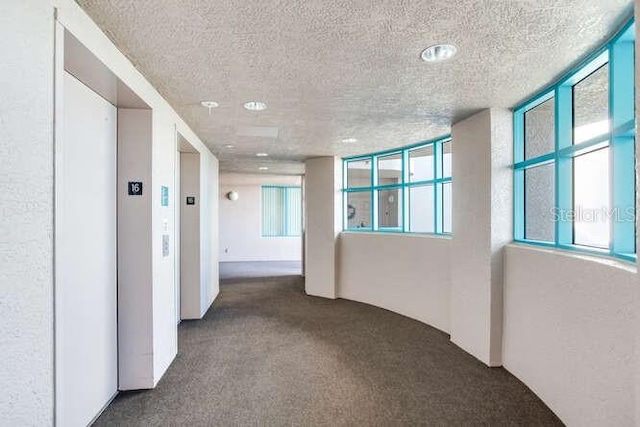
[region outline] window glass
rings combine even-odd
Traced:
[[[444,142],[442,146],[443,158],[442,163],[443,177],[448,178],[446,177],[451,177],[452,173],[452,141]]]
[[[452,182],[447,183],[443,184],[443,192],[442,196],[443,210],[443,233],[452,233]]]
[[[413,232],[428,233],[434,233],[434,192],[433,185],[426,185],[413,187],[409,188],[409,231]]]
[[[553,97],[528,111],[524,114],[525,130],[525,159],[529,159],[553,152],[555,148],[555,98]]]
[[[608,64],[606,64],[573,86],[573,122],[574,126],[573,143],[578,144],[600,136],[609,132],[609,87]]]
[[[368,158],[364,160],[360,160],[352,161],[347,162],[347,188],[367,187],[371,187],[371,162]]]
[[[402,208],[403,204],[402,199],[402,188],[393,188],[395,189],[378,190],[378,224],[379,228],[397,228],[402,227]]]
[[[396,184],[402,183],[402,153],[397,153],[391,155],[379,157],[377,162],[378,184],[379,186]]]
[[[609,148],[604,148],[599,150],[578,156],[573,159],[574,185],[574,244],[602,248],[609,248],[610,226],[609,162]]]
[[[525,170],[524,174],[525,178],[525,238],[528,239],[549,242],[555,242],[555,221],[557,213],[554,208],[555,204],[555,177],[554,164],[546,164]]]
[[[347,192],[347,210],[346,214],[347,218],[347,227],[350,229],[355,229],[362,228],[369,229],[372,227],[371,214],[371,191],[359,191],[355,192]]]
[[[424,147],[414,149],[409,151],[409,182],[416,182],[434,180],[434,158],[433,160],[434,150],[433,145],[429,145]]]

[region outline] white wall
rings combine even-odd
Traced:
[[[301,178],[297,176],[257,175],[245,174],[223,173],[220,177],[220,190],[219,194],[220,212],[220,261],[225,262],[248,261],[288,261],[301,260],[302,245],[301,236],[289,237],[262,237],[261,228],[262,224],[261,213],[261,185],[272,185],[301,186]],[[239,199],[231,202],[225,195],[232,190],[239,194]]]
[[[332,157],[321,157],[307,160],[305,166],[305,207],[304,212],[306,229],[305,234],[305,292],[309,295],[331,298],[336,298],[337,293],[338,267],[338,256],[336,252],[338,234],[342,229],[342,219],[343,199],[341,190],[342,186],[342,160]]]
[[[200,224],[201,236],[200,241],[201,251],[200,273],[201,279],[201,317],[205,314],[219,293],[219,258],[218,253],[220,232],[219,231],[219,171],[218,160],[207,150],[199,149],[200,155]]]
[[[502,325],[502,247],[512,239],[512,148],[513,144],[512,115],[507,109],[488,109],[453,125],[452,132],[453,156],[453,234],[451,250],[452,267],[451,272],[451,338],[454,343],[490,366],[501,366]]]
[[[0,420],[7,425],[49,425],[53,423],[53,161],[53,11],[51,1],[42,0],[0,1],[0,50],[3,58],[0,63],[0,197],[0,309],[2,320],[0,324],[0,345],[4,360],[0,367]]]
[[[433,326],[445,332],[450,332],[450,239],[446,237],[419,235],[408,235],[388,233],[342,232],[339,239],[338,297],[362,302],[390,310]]]
[[[200,154],[183,152],[180,155],[180,253],[180,302],[182,319],[197,319],[201,317],[200,290],[201,273],[200,268],[201,259],[200,230]],[[195,205],[186,205],[186,199],[189,196],[195,197]]]
[[[504,366],[532,389],[568,425],[598,426],[609,425],[634,425],[634,371],[637,357],[634,353],[635,321],[634,301],[638,282],[635,268],[626,263],[521,245],[509,245],[506,250],[504,316]]]
[[[153,292],[152,288],[153,272],[151,244],[152,238],[151,220],[152,216],[152,161],[151,157],[152,141],[152,111],[137,109],[118,109],[118,314],[119,390],[127,390],[153,387],[154,380],[153,369],[153,323],[152,306]],[[142,182],[142,196],[128,196],[128,181]]]

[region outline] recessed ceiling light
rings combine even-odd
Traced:
[[[357,142],[357,139],[355,138],[349,137],[351,138],[345,138],[340,141],[343,143],[353,143]]]
[[[265,166],[261,166],[260,168],[259,166],[259,170],[264,171],[268,170],[269,168]]]
[[[226,144],[228,145],[224,145],[224,148],[230,149],[234,148],[234,145],[230,144]]]
[[[260,152],[262,153],[257,153],[256,156],[259,157],[267,157],[268,155],[268,153]]]
[[[261,111],[266,109],[267,107],[266,103],[258,101],[251,101],[244,104],[244,108],[250,111]]]
[[[447,60],[453,57],[457,50],[455,46],[448,44],[437,44],[429,47],[422,51],[421,56],[422,59],[427,62],[438,62]]]

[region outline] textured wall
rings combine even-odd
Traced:
[[[511,240],[512,184],[512,175],[510,167],[512,160],[512,149],[511,116],[507,110],[492,109],[483,111],[453,126],[452,138],[454,142],[453,171],[453,235],[451,248],[452,266],[451,335],[452,341],[488,365],[500,365],[502,316],[502,246]]]
[[[332,157],[323,157],[308,160],[306,164],[305,185],[305,214],[306,236],[305,260],[306,294],[331,298],[336,298],[336,244],[338,235],[342,228],[342,196],[341,192],[342,184],[342,160]]]
[[[634,354],[635,322],[634,301],[637,285],[637,275],[634,268],[624,263],[520,245],[511,245],[506,248],[504,315],[504,366],[532,389],[567,425],[594,426],[634,426],[634,372],[638,357]]]
[[[40,0],[0,1],[0,50],[4,58],[0,62],[0,170],[0,309],[2,320],[0,324],[0,345],[3,355],[3,362],[0,368],[0,420],[7,425],[50,425],[53,421],[53,235],[53,15],[52,2]]]
[[[445,332],[449,332],[450,316],[450,239],[445,237],[385,233],[348,232],[340,234],[338,255],[338,297],[362,302],[390,310],[433,326]]]

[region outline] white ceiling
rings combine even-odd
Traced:
[[[328,155],[353,155],[406,145],[450,133],[451,124],[485,107],[512,107],[532,95],[609,37],[632,12],[632,0],[246,0],[77,0],[84,9],[155,86],[219,158],[222,171],[256,172],[261,165],[269,166],[269,173],[301,173],[304,158]],[[422,48],[441,42],[456,44],[459,53],[449,63],[424,64],[419,57]],[[248,112],[241,105],[250,100],[265,101],[269,108],[263,112]],[[203,100],[216,100],[221,106],[210,113],[198,103]],[[343,144],[341,138],[358,138],[358,143]],[[266,160],[255,157],[257,151],[271,154]],[[223,147],[233,143],[233,150]]]

